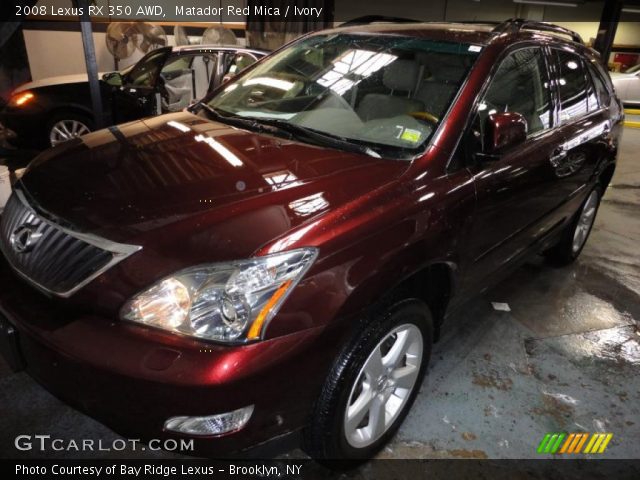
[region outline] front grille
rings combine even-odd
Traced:
[[[59,296],[67,297],[140,247],[112,243],[99,238],[72,232],[42,218],[28,205],[22,193],[16,190],[11,196],[2,214],[0,225],[0,248],[11,266],[21,275],[41,289]],[[99,244],[112,247],[106,248]]]

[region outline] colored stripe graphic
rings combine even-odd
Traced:
[[[560,447],[561,444],[566,435],[565,433],[560,433],[562,434],[559,434],[557,439],[555,443],[551,449],[550,453],[555,454]]]
[[[605,438],[601,445],[599,450],[598,453],[604,453],[613,435],[612,433],[607,433]]]
[[[582,433],[582,438],[576,447],[576,449],[575,454],[580,453],[581,450],[587,439],[589,435],[585,433],[583,435]]]
[[[574,440],[569,448],[568,453],[572,454],[574,453],[578,453],[578,445],[579,445],[584,442],[584,440],[589,435],[585,434],[576,434]]]
[[[537,453],[541,453],[540,454],[545,452],[545,447],[551,437],[551,433],[547,433],[542,440],[539,445],[537,451]]]
[[[571,433],[568,437],[561,449],[559,453],[563,454],[567,452],[569,446],[573,441],[576,435],[575,433]]]
[[[586,433],[562,433],[552,432],[545,435],[541,441],[537,449],[537,453],[542,454],[577,454],[582,453],[599,454],[604,453],[613,435],[612,433],[596,433],[592,434]],[[586,447],[583,451],[583,449],[586,442]]]

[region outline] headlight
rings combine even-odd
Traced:
[[[120,313],[123,319],[203,339],[227,342],[244,342],[261,338],[267,324],[316,258],[317,250],[311,247],[235,262],[199,266],[182,271],[164,279],[126,303]]]
[[[24,91],[26,92],[21,92],[14,95],[10,98],[9,102],[9,106],[14,107],[19,107],[29,102],[35,98],[34,94],[29,91]]]

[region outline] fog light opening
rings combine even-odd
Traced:
[[[254,409],[253,405],[252,405],[230,412],[208,416],[195,417],[189,416],[184,416],[172,417],[167,420],[164,425],[165,430],[196,436],[203,436],[220,435],[240,430],[244,427],[251,417]]]

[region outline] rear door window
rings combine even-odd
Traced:
[[[582,60],[579,56],[571,52],[556,50],[555,53],[559,71],[558,84],[561,106],[560,119],[561,123],[568,123],[587,114],[589,110],[589,104],[588,100],[590,85],[587,81],[587,77],[584,68]]]

